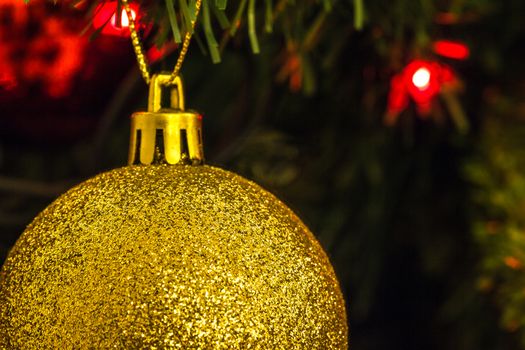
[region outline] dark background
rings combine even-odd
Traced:
[[[241,174],[275,193],[297,212],[317,236],[332,259],[347,300],[352,349],[525,349],[522,339],[525,309],[525,283],[520,263],[525,256],[525,124],[525,27],[522,20],[525,4],[521,1],[395,1],[365,2],[366,16],[362,31],[354,25],[355,8],[350,1],[339,1],[325,16],[319,33],[310,31],[323,9],[315,0],[289,6],[276,21],[273,34],[260,34],[261,54],[252,54],[244,26],[227,44],[220,63],[215,66],[194,42],[183,69],[188,106],[203,113],[207,162]],[[145,108],[147,89],[138,72],[128,36],[100,35],[90,41],[93,30],[81,34],[91,15],[63,3],[5,1],[0,4],[0,262],[33,217],[66,189],[104,170],[126,165],[130,113]],[[416,57],[449,66],[456,74],[458,83],[452,93],[469,121],[468,132],[457,128],[453,113],[442,95],[435,96],[430,113],[422,116],[412,102],[399,115],[392,126],[385,123],[391,79]],[[459,40],[471,48],[468,60],[453,60],[432,53],[432,43],[437,39]],[[154,70],[171,69],[175,54],[154,65]],[[154,14],[155,1],[143,5]],[[453,14],[449,22],[442,20],[444,14]],[[262,23],[263,7],[256,13]]]

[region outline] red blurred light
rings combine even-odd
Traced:
[[[0,94],[2,90],[10,90],[17,85],[17,80],[15,74],[15,69],[9,59],[11,53],[9,49],[6,44],[2,42],[0,46]],[[0,36],[0,41],[2,39]]]
[[[2,89],[9,90],[10,90],[17,86],[17,81],[14,75],[9,72],[0,71],[0,92]]]
[[[127,14],[125,10],[123,9],[122,8],[121,14],[121,18],[120,27],[123,28],[129,28],[129,19]],[[115,28],[120,28],[117,24],[116,18],[116,14],[115,12],[112,16],[110,21],[112,26]],[[136,13],[132,8],[131,11],[131,15],[134,21],[136,18]]]
[[[85,47],[87,43],[85,38],[80,37],[77,33],[66,31],[65,21],[59,18],[50,17],[42,21],[42,34],[32,39],[26,46],[26,50],[30,53],[25,60],[20,70],[21,76],[27,81],[43,81],[45,85],[47,94],[52,97],[57,98],[66,96],[70,93],[75,76],[82,67],[85,58],[84,53]],[[46,59],[51,53],[55,58],[52,60]]]
[[[442,24],[447,25],[455,24],[459,21],[459,17],[457,14],[449,12],[442,12],[444,13],[439,13],[437,14],[435,19],[438,24]]]
[[[118,23],[116,14],[118,7],[117,1],[109,1],[101,4],[96,8],[93,20],[93,25],[96,30],[101,28],[101,34],[117,36],[130,36],[129,27],[129,19],[125,10],[121,10],[120,24]],[[133,19],[137,19],[138,13],[138,6],[135,4],[130,4]]]
[[[387,123],[391,124],[395,121],[395,117],[404,110],[407,106],[409,102],[409,97],[407,92],[404,78],[402,74],[399,74],[394,76],[391,80],[390,85],[390,89],[388,97],[388,106],[387,111],[389,115],[393,118]]]
[[[456,79],[455,75],[450,68],[437,62],[420,60],[414,60],[407,65],[403,71],[393,77],[391,81],[387,112],[390,119],[386,122],[391,123],[401,111],[405,109],[408,104],[409,99],[415,103],[419,115],[424,116],[430,113],[435,96],[439,93],[443,85],[453,83]]]
[[[147,59],[148,62],[153,63],[159,61],[168,55],[173,52],[178,48],[178,44],[172,41],[170,41],[161,46],[160,48],[155,45],[154,45],[148,49],[146,53]]]
[[[431,99],[439,92],[441,84],[440,77],[441,79],[441,67],[438,63],[434,62],[418,60],[414,60],[406,66],[404,71],[405,83],[407,86],[407,91],[415,102],[424,104]]]
[[[431,73],[427,68],[423,67],[422,67],[418,69],[413,73],[411,81],[412,81],[412,84],[420,90],[424,90],[428,88],[430,84],[431,77]]]
[[[78,35],[79,24],[75,24],[65,15],[73,12],[69,10],[49,10],[43,1],[32,1],[29,6],[17,0],[0,0],[0,17],[4,17],[0,22],[0,94],[7,90],[17,90],[13,93],[22,95],[29,91],[35,90],[35,94],[44,93],[49,97],[58,99],[66,96],[70,93],[76,77],[83,65],[85,58],[86,39]],[[31,29],[38,22],[38,32],[33,33]]]
[[[458,42],[443,40],[438,40],[433,45],[433,49],[435,53],[444,57],[452,58],[453,59],[464,60],[468,58],[470,54],[470,50],[465,44]]]

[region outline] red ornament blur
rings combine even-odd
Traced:
[[[27,5],[23,0],[0,0],[0,107],[0,136],[3,141],[27,139],[48,144],[59,143],[67,140],[73,142],[80,137],[89,135],[97,125],[98,120],[108,102],[113,97],[116,88],[126,73],[135,67],[129,38],[119,38],[112,36],[100,36],[95,40],[89,41],[90,32],[82,35],[82,30],[88,25],[85,9],[72,7],[68,1],[31,0]]]

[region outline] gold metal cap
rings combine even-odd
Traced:
[[[147,112],[135,112],[131,118],[131,132],[128,165],[139,164],[185,164],[198,165],[203,164],[204,158],[202,136],[202,116],[195,111],[185,111],[184,94],[181,77],[177,76],[175,80],[171,81],[171,74],[158,74],[153,76],[150,83],[148,108]],[[170,108],[162,107],[163,88],[169,88]]]

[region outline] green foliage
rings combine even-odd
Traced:
[[[483,251],[483,259],[481,267],[480,287],[484,292],[492,294],[502,309],[501,323],[503,327],[509,331],[520,333],[525,348],[525,276],[523,272],[525,263],[525,125],[510,116],[498,115],[498,119],[491,117],[484,121],[479,155],[466,164],[466,174],[473,184],[472,194],[473,202],[477,205],[474,210],[473,231]]]

